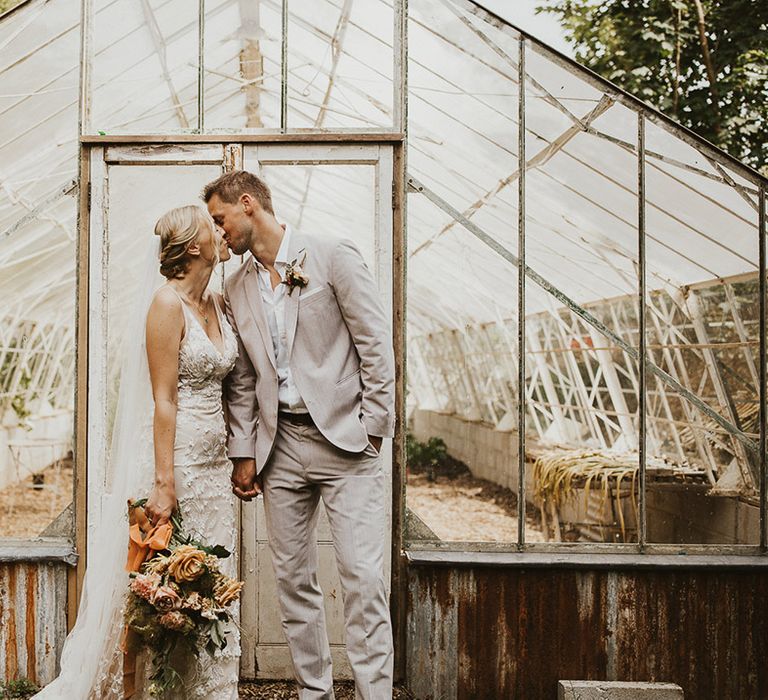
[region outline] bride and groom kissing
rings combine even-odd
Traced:
[[[167,522],[178,506],[186,523],[205,541],[220,543],[233,552],[237,538],[236,497],[247,502],[262,493],[281,616],[301,700],[333,698],[331,658],[325,620],[323,594],[319,586],[316,530],[320,497],[327,512],[342,586],[346,643],[358,699],[381,700],[392,698],[393,642],[383,567],[386,536],[386,486],[380,451],[383,440],[394,432],[394,360],[389,325],[373,278],[354,242],[331,231],[304,233],[277,222],[268,186],[254,174],[236,170],[210,183],[202,190],[207,212],[200,206],[181,207],[163,214],[154,229],[160,240],[158,264],[166,282],[154,293],[146,317],[146,357],[153,401],[154,484],[144,510],[154,526]],[[72,634],[65,645],[60,676],[37,696],[41,698],[123,698],[124,692],[114,663],[77,663],[89,653],[114,659],[115,648],[84,651],[89,642]],[[212,657],[202,654],[181,674],[185,681],[180,697],[233,700],[238,697],[239,630],[232,624],[226,648]],[[225,280],[223,298],[208,289],[212,272],[233,254],[245,256],[242,265]],[[98,616],[101,625],[119,625],[120,619],[104,605],[89,599],[85,613]],[[124,591],[125,579],[108,584]],[[139,687],[134,697],[146,697],[148,689]],[[230,559],[227,575],[237,575]]]

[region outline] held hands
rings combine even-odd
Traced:
[[[251,458],[237,458],[232,459],[233,465],[231,480],[233,487],[233,493],[242,500],[248,502],[262,492],[262,482],[261,477],[257,475],[256,464],[255,460]]]
[[[177,505],[177,500],[175,494],[175,488],[171,486],[156,484],[144,507],[144,511],[152,526],[158,526],[170,521],[171,516]]]

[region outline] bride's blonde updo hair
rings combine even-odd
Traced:
[[[207,225],[212,226],[212,221],[207,211],[195,204],[171,209],[156,222],[154,233],[160,237],[160,273],[168,279],[182,278],[187,271],[189,262],[187,251],[190,244],[194,242],[199,234]]]

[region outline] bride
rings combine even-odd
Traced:
[[[90,533],[89,557],[77,621],[63,648],[60,676],[34,697],[47,700],[121,700],[124,696],[120,642],[123,628],[122,611],[128,578],[124,570],[127,538],[126,499],[150,494],[144,511],[155,526],[168,521],[177,504],[182,514],[185,532],[209,543],[223,545],[234,555],[221,563],[222,572],[236,578],[234,554],[236,545],[236,511],[226,450],[226,429],[222,403],[222,381],[234,365],[238,351],[236,337],[225,317],[219,297],[207,289],[211,275],[218,262],[229,259],[230,252],[205,209],[197,206],[186,206],[168,211],[156,224],[155,233],[159,238],[159,269],[166,282],[160,287],[151,280],[157,276],[157,248],[148,266],[152,272],[139,289],[146,301],[139,302],[136,327],[128,331],[123,357],[118,404],[109,463],[111,473],[95,527]],[[210,700],[236,700],[240,650],[238,630],[233,624],[227,633],[227,645],[212,658],[205,652],[181,671],[184,682],[180,697]],[[147,671],[138,673],[136,699],[148,697]]]

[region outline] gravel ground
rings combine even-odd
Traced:
[[[476,478],[466,471],[439,473],[434,482],[429,481],[426,474],[409,474],[407,482],[407,504],[440,539],[448,541],[508,542],[517,540],[517,499],[513,492],[492,482]],[[10,538],[28,538],[38,536],[48,525],[72,500],[72,461],[63,461],[60,469],[50,466],[43,472],[45,488],[38,490],[33,487],[31,475],[21,483],[12,485],[0,492],[0,536]],[[526,542],[544,541],[539,525],[538,511],[529,507],[526,519]]]
[[[0,491],[0,538],[30,538],[38,536],[71,502],[73,497],[73,473],[71,460],[61,460],[60,467],[50,466],[43,470],[43,488],[37,489],[33,487],[33,479],[31,475],[19,483],[13,484]]]
[[[468,471],[457,475],[437,475],[434,482],[429,481],[426,474],[408,474],[406,494],[407,504],[442,541],[497,542],[517,542],[517,499],[515,493],[492,482],[473,477]],[[526,515],[526,532],[525,537],[527,542],[545,542],[537,511],[529,506]]]
[[[290,700],[299,699],[295,683],[287,681],[272,681],[263,680],[250,683],[240,683],[240,698],[264,700]],[[350,681],[336,681],[334,685],[336,700],[355,700],[354,683]],[[392,700],[412,700],[413,696],[403,687],[395,687]]]

